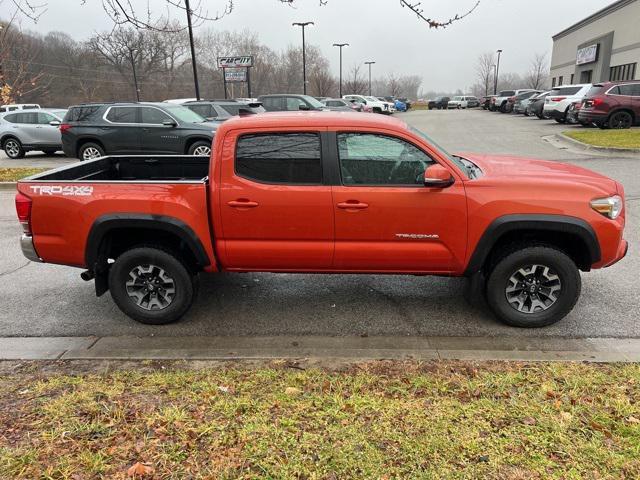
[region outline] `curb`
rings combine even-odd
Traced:
[[[197,360],[242,361],[285,359],[330,360],[340,359],[355,362],[366,360],[420,360],[531,361],[545,361],[616,363],[640,362],[640,338],[623,339],[611,338],[587,338],[577,339],[553,337],[526,338],[522,337],[328,337],[314,336],[246,337],[145,337],[124,336],[116,337],[0,337],[0,360]]]
[[[0,191],[11,191],[11,190],[15,191],[17,187],[17,182],[0,182]]]
[[[612,153],[625,153],[629,154],[640,155],[640,149],[632,148],[605,147],[592,145],[582,142],[565,135],[563,133],[559,133],[554,135],[558,140],[567,142],[572,144],[582,149],[587,151],[592,150],[601,152]]]

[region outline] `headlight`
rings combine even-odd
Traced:
[[[621,197],[617,195],[613,196],[599,199],[595,199],[590,202],[592,208],[596,211],[612,219],[616,219],[619,216],[623,209],[623,201]]]

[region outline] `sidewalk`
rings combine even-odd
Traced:
[[[0,337],[0,360],[138,360],[147,359],[177,360],[228,360],[301,359],[305,358],[369,360],[373,359],[416,360],[445,359],[476,360],[623,362],[640,362],[640,339],[590,338],[581,339],[500,337],[322,337],[314,336],[292,337],[127,337]]]

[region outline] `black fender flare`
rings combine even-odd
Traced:
[[[514,214],[502,216],[494,220],[486,229],[476,246],[465,271],[465,276],[470,276],[480,271],[494,246],[502,236],[508,233],[520,230],[566,233],[577,236],[585,243],[590,260],[590,265],[600,261],[601,257],[600,245],[594,230],[589,223],[579,218],[561,215],[533,214]]]
[[[95,220],[87,238],[85,249],[85,260],[88,269],[94,272],[99,261],[100,249],[103,240],[108,233],[116,229],[139,228],[167,232],[175,235],[185,242],[192,253],[199,267],[209,266],[211,262],[202,243],[191,227],[179,219],[168,216],[133,213],[106,214]]]

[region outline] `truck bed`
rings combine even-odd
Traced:
[[[94,182],[105,181],[109,182],[120,181],[164,181],[168,182],[191,181],[200,181],[208,176],[209,166],[209,157],[199,156],[186,156],[143,155],[139,156],[109,156],[90,161],[79,162],[24,179],[26,181],[63,181]]]

